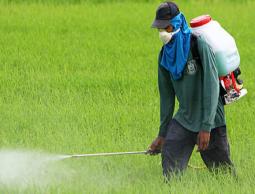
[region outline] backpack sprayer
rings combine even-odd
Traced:
[[[202,15],[191,20],[190,25],[192,29],[193,34],[202,37],[205,41],[211,48],[215,56],[216,62],[216,66],[221,86],[221,94],[224,104],[229,104],[239,99],[247,94],[247,90],[243,88],[243,81],[238,78],[241,73],[239,66],[240,62],[240,58],[236,44],[234,39],[228,32],[224,30],[218,22],[214,20],[208,15]]]

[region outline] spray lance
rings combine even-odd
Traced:
[[[148,150],[144,151],[139,151],[123,152],[119,152],[103,153],[99,153],[85,154],[81,154],[67,155],[63,157],[63,159],[72,158],[76,158],[91,157],[108,156],[125,155],[156,155],[162,152],[160,151],[162,150],[156,150],[154,151]],[[195,169],[202,169],[206,167],[201,167],[190,165],[192,164],[188,164],[189,167]]]
[[[149,150],[145,151],[139,151],[123,152],[118,152],[104,153],[100,153],[84,154],[80,154],[68,155],[64,157],[67,158],[73,158],[90,157],[107,156],[125,155],[141,155],[141,154],[145,155],[149,154],[151,155],[155,155],[160,153],[160,150],[155,150],[157,151],[152,152]]]

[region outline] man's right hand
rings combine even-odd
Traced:
[[[153,155],[159,154],[161,151],[161,149],[165,141],[165,138],[161,137],[157,137],[152,143],[149,147],[148,152],[147,150],[148,154]]]

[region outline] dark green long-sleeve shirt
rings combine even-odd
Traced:
[[[191,50],[190,52],[187,63],[181,79],[177,80],[173,80],[169,72],[165,68],[160,65],[162,55],[162,51],[159,56],[158,80],[160,97],[160,125],[159,136],[166,137],[167,127],[172,118],[176,119],[181,125],[191,131],[196,132],[203,130],[209,131],[213,128],[225,125],[224,106],[219,95],[219,82],[218,75],[215,63],[215,57],[209,45],[200,36],[197,39],[198,46],[198,50],[201,62],[194,60]],[[175,104],[175,96],[179,103],[179,108],[175,115],[173,116]]]

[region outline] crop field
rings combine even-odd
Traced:
[[[159,120],[159,97],[157,83],[157,57],[162,44],[158,37],[158,31],[150,28],[160,1],[55,1],[51,0],[41,1],[13,1],[1,0],[0,5],[0,150],[28,150],[32,152],[42,152],[48,155],[130,151],[144,151],[158,134]],[[173,179],[168,185],[163,181],[160,156],[136,155],[69,159],[56,161],[41,173],[30,180],[21,174],[21,182],[8,183],[7,179],[0,173],[0,193],[110,193],[140,193],[148,194],[150,193],[199,194],[212,193],[227,194],[231,193],[250,194],[255,193],[255,92],[255,11],[255,1],[208,1],[189,1],[176,1],[188,21],[199,15],[209,14],[234,36],[240,53],[242,78],[249,94],[239,101],[225,107],[228,132],[231,149],[231,157],[236,167],[238,179],[222,173],[216,175],[205,169],[196,169],[188,168],[184,175]],[[204,166],[199,154],[195,150],[189,163],[196,166]],[[27,165],[24,171],[28,171],[32,166]],[[7,170],[0,166],[0,171]],[[15,163],[21,164],[18,158]],[[31,160],[39,161],[38,157]],[[15,164],[10,168],[15,169]]]

